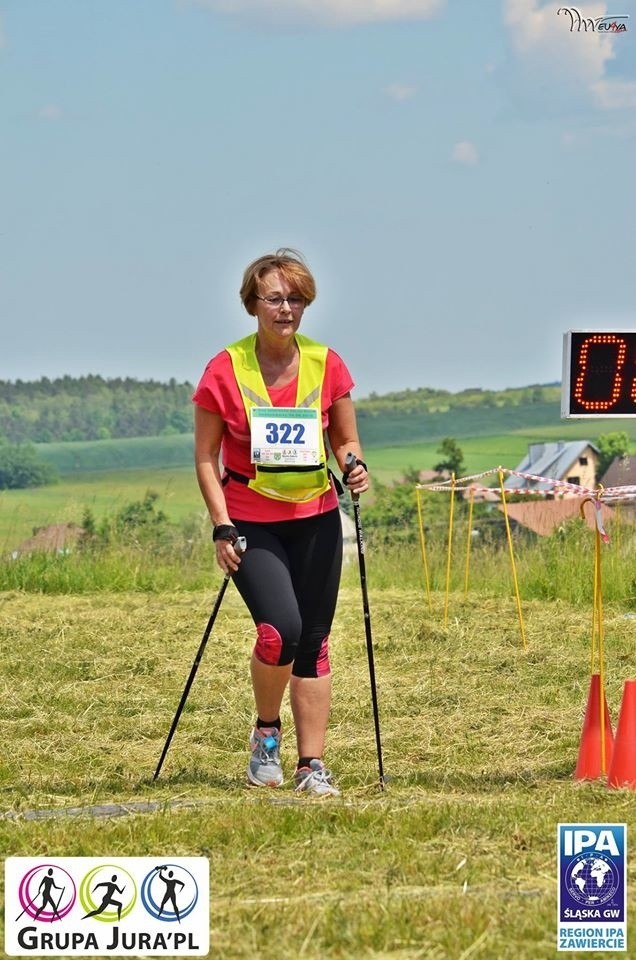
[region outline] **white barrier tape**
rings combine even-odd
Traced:
[[[605,488],[600,494],[601,499],[605,500],[606,499],[618,497],[618,498],[631,497],[636,497],[636,485],[632,485],[630,486],[620,486]]]
[[[496,468],[481,473],[456,479],[455,482],[455,490],[458,484],[468,483],[469,481],[478,480],[484,477],[496,474],[498,469]],[[416,484],[416,488],[421,489],[452,489],[453,480],[449,479],[438,484]],[[489,490],[493,488],[485,488]]]
[[[555,487],[570,490],[581,495],[595,496],[595,490],[565,481],[554,478],[548,478],[513,470],[505,471],[511,475],[541,483],[548,483]]]
[[[417,489],[438,492],[444,492],[448,493],[465,491],[471,489],[468,487],[458,486],[452,487],[448,487],[440,485],[417,485]],[[493,488],[484,488],[487,489],[495,489]]]
[[[553,491],[547,490],[539,490],[527,488],[513,488],[505,487],[505,495],[511,494],[542,497],[546,498],[552,495]]]
[[[555,487],[558,491],[569,492],[574,496],[590,498],[594,502],[600,502],[610,500],[630,499],[636,497],[636,485],[617,486],[598,490],[554,478],[549,478],[501,467],[497,467],[477,474],[456,479],[453,484],[452,479],[436,484],[415,484],[416,489],[437,492],[463,492],[472,490],[475,494],[499,492],[496,487],[488,487],[476,484],[472,482],[483,478],[501,473],[544,484],[550,484],[551,490],[540,490],[529,488],[505,488],[505,494],[512,495],[548,496],[553,495]]]

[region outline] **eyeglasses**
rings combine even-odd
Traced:
[[[305,298],[296,295],[292,295],[285,297],[279,295],[265,296],[260,296],[256,295],[256,299],[266,302],[268,305],[278,309],[286,302],[291,310],[303,308],[306,304]]]

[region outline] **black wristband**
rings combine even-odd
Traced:
[[[366,463],[362,460],[356,457],[356,465],[362,465],[368,473],[368,468]],[[348,473],[344,473],[342,478],[342,482],[344,486],[348,486]]]
[[[212,537],[213,541],[222,540],[228,541],[233,545],[239,537],[239,533],[236,527],[230,524],[221,524],[214,527]]]

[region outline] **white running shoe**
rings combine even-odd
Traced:
[[[331,773],[320,759],[312,759],[308,767],[302,767],[296,770],[294,777],[296,792],[303,792],[316,797],[339,796],[340,792],[331,781]]]
[[[280,761],[280,745],[282,737],[281,732],[275,728],[253,728],[250,738],[250,744],[251,756],[248,764],[247,773],[248,779],[252,785],[276,787],[281,785],[283,781],[283,773]]]

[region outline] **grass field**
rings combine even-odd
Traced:
[[[572,781],[588,687],[590,610],[560,602],[526,604],[528,650],[521,648],[513,602],[476,595],[453,595],[449,627],[442,627],[443,597],[435,593],[431,612],[417,588],[374,588],[374,556],[369,556],[370,596],[387,789],[379,791],[359,589],[353,569],[347,573],[332,637],[334,705],[326,757],[343,792],[339,800],[299,802],[287,781],[279,791],[248,790],[243,783],[252,706],[247,666],[254,630],[236,593],[230,588],[159,782],[152,775],[218,584],[203,593],[58,597],[6,593],[1,596],[3,655],[1,666],[0,845],[6,855],[55,856],[206,855],[211,863],[211,956],[232,960],[307,958],[431,960],[545,960],[556,956],[556,826],[557,822],[626,822],[634,828],[634,794]],[[607,696],[615,720],[624,679],[634,673],[633,623],[620,603],[605,605]],[[285,706],[283,757],[289,774],[294,757],[292,719]],[[635,921],[634,866],[630,866],[629,919]],[[121,803],[128,812],[106,807],[95,818],[95,806]]]
[[[59,484],[28,490],[0,491],[0,550],[12,549],[32,534],[34,528],[54,523],[81,522],[84,509],[89,508],[98,518],[116,511],[129,502],[143,498],[147,490],[152,489],[160,495],[159,505],[173,521],[179,521],[191,514],[204,512],[204,506],[198,489],[193,467],[130,469],[104,473],[85,473],[72,477],[62,477]]]
[[[367,544],[367,563],[387,788],[379,791],[359,585],[355,560],[346,570],[332,640],[334,705],[326,758],[344,794],[337,800],[314,803],[297,799],[288,780],[279,791],[249,791],[244,785],[247,737],[253,717],[247,667],[254,631],[243,605],[230,587],[159,782],[151,778],[220,582],[207,537],[182,556],[136,544],[125,552],[29,559],[33,593],[11,588],[0,593],[0,692],[0,847],[6,855],[63,856],[205,855],[211,859],[211,955],[228,960],[319,960],[545,960],[556,956],[556,823],[636,822],[634,793],[572,780],[589,684],[593,538],[583,526],[525,549],[523,540],[516,545],[527,649],[522,644],[505,546],[475,548],[470,592],[463,594],[463,548],[459,526],[446,619],[444,531],[429,543],[433,593],[430,606],[423,592],[418,543],[388,548]],[[65,475],[58,485],[31,491],[0,491],[0,547],[5,553],[40,525],[80,520],[86,507],[99,519],[154,490],[161,496],[157,506],[177,522],[203,510],[191,462],[191,436],[48,446]],[[624,680],[634,675],[635,548],[629,530],[622,528],[604,553],[607,697],[615,722]],[[500,424],[489,434],[460,436],[445,420],[440,435],[458,436],[468,473],[518,465],[531,441],[592,437],[627,425],[636,441],[636,422]],[[411,468],[430,469],[438,459],[439,437],[420,442],[368,445],[366,455],[373,477],[389,483]],[[288,775],[294,761],[292,716],[285,704],[283,753]],[[629,866],[629,921],[635,917],[634,869]]]

